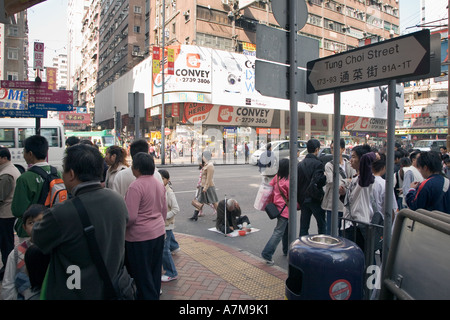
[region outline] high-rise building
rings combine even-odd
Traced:
[[[206,124],[202,133],[205,137],[213,130],[215,136],[206,138],[218,142],[224,137],[235,139],[233,143],[242,144],[241,137],[248,136],[254,149],[262,141],[274,140],[289,136],[289,108],[268,99],[261,103],[245,93],[257,94],[254,85],[254,58],[243,58],[238,64],[233,54],[241,53],[246,56],[255,55],[256,45],[256,24],[261,23],[274,27],[280,27],[272,14],[271,1],[254,1],[244,8],[239,8],[239,2],[234,0],[185,0],[147,0],[143,14],[145,22],[144,40],[135,44],[134,52],[144,53],[144,60],[131,71],[121,76],[121,72],[115,73],[119,77],[114,81],[113,70],[121,69],[120,53],[116,64],[107,61],[123,39],[118,37],[116,47],[111,42],[112,31],[121,29],[118,24],[108,30],[100,28],[100,47],[99,85],[96,100],[95,122],[110,129],[113,125],[114,106],[126,117],[128,109],[127,93],[137,91],[144,92],[146,115],[139,127],[147,133],[157,132],[161,127],[162,94],[158,91],[161,79],[152,75],[151,49],[163,46],[175,48],[175,60],[179,53],[178,61],[186,67],[174,71],[187,74],[202,65],[205,72],[217,70],[224,73],[211,79],[211,85],[206,88],[209,80],[185,77],[179,80],[202,81],[185,85],[179,90],[173,87],[181,87],[180,82],[171,84],[165,92],[165,117],[169,135],[167,139],[178,140],[176,134],[193,135],[194,122]],[[320,58],[399,35],[399,4],[397,0],[307,0],[306,4],[308,9],[307,24],[299,31],[302,35],[318,40]],[[305,139],[314,136],[328,143],[332,138],[333,114],[310,112],[311,108],[306,108],[299,113],[299,137]],[[242,87],[240,93],[232,92],[222,82],[226,69],[235,66],[242,77],[230,80]],[[258,122],[237,123],[232,115],[243,110],[248,114],[253,114],[257,111],[271,116]],[[109,8],[102,6],[104,20],[115,2],[107,2]],[[226,98],[226,94],[240,94],[239,103]],[[128,11],[136,16],[140,9],[130,3]],[[100,87],[100,77],[106,73],[110,74],[107,81]],[[365,140],[368,134],[360,132],[356,138]],[[122,32],[121,36],[130,38],[130,34]],[[204,87],[206,94],[196,94]],[[176,75],[165,79],[170,82]],[[376,129],[385,132],[379,125]],[[116,5],[114,10],[119,10],[120,6]],[[131,30],[129,26],[121,30]],[[198,60],[202,55],[207,58]],[[375,135],[381,142],[382,137]],[[111,14],[111,19],[117,16]]]
[[[14,19],[12,19],[12,23],[6,24],[0,24],[0,79],[7,80],[28,80],[28,60],[29,56],[28,49],[28,32],[27,13],[25,10],[14,15]]]
[[[67,85],[68,87],[68,66],[67,55],[65,54],[58,54],[58,56],[54,57],[52,60],[52,67],[56,68],[57,69],[56,76],[56,85],[58,90],[68,90]]]
[[[415,145],[421,140],[427,140],[446,139],[448,132],[448,19],[447,0],[420,0],[420,23],[417,24],[415,30],[420,29],[429,29],[432,34],[439,34],[441,39],[441,76],[422,80],[405,83],[405,101],[404,120],[396,126],[396,139],[404,144]]]
[[[100,4],[99,39],[98,54],[98,91],[111,84],[121,76],[130,70],[143,59],[144,55],[145,37],[145,0],[102,0]]]

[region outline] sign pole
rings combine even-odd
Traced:
[[[395,200],[394,195],[394,163],[395,131],[396,89],[396,80],[390,80],[388,90],[388,112],[387,117],[388,121],[387,126],[386,174],[385,191],[384,225],[383,236],[383,257],[388,257],[391,239],[392,225],[392,214],[393,208],[392,204]],[[386,264],[387,258],[384,258],[382,264],[382,272],[384,272]]]
[[[334,92],[334,135],[333,144],[334,148],[333,161],[333,181],[339,181],[340,151],[340,114],[341,92],[338,88]],[[338,214],[339,206],[338,208],[339,196],[339,184],[334,182],[333,187],[332,207],[331,226],[331,236],[338,237]]]
[[[164,69],[165,43],[165,0],[163,0],[162,5],[163,5],[162,12],[162,51],[161,64],[162,86],[162,90],[161,95],[162,99],[161,114],[161,149],[161,164],[164,165],[165,163],[165,154],[166,150],[165,143],[165,106],[164,102],[165,88],[165,79],[164,75],[165,71]]]
[[[297,75],[298,71],[297,66],[297,47],[296,43],[297,39],[297,14],[291,14],[297,12],[298,0],[290,0],[289,3],[289,24],[290,25],[289,40],[290,45],[289,50],[289,57],[290,65],[289,70],[290,115],[290,153],[289,170],[290,174],[289,185],[289,212],[288,235],[288,240],[290,244],[297,239],[297,184],[298,178],[297,174],[298,170],[297,165],[297,159],[298,122]]]

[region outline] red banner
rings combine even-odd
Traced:
[[[90,124],[91,120],[90,118],[90,114],[86,113],[63,112],[62,112],[59,112],[59,120],[65,124]]]

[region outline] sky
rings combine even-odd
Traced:
[[[29,35],[30,49],[34,42],[44,42],[45,46],[44,57],[44,66],[52,66],[52,58],[61,53],[66,53],[67,39],[67,8],[68,0],[47,0],[28,9]],[[414,31],[414,29],[405,29],[408,27],[416,25],[420,22],[420,0],[400,0],[400,26],[401,34]],[[32,58],[32,51],[30,53]]]

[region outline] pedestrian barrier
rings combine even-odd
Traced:
[[[291,244],[289,255],[289,275],[286,281],[285,293],[288,300],[359,300],[363,299],[364,256],[361,250],[356,244],[349,240],[341,237],[333,237],[326,235],[306,235],[298,239]]]
[[[382,237],[381,240],[375,235],[383,234],[384,226],[375,224],[362,222],[357,220],[347,218],[339,217],[343,224],[347,221],[351,223],[353,228],[349,228],[340,230],[342,237],[349,239],[359,245],[363,251],[365,264],[366,267],[375,265],[381,268],[382,258]],[[372,286],[367,285],[368,278],[372,275],[368,272],[364,272],[364,299],[368,300],[373,298],[373,292],[376,288]],[[363,236],[363,245],[360,244],[362,240],[358,238]],[[377,250],[380,253],[378,258],[376,254]],[[361,232],[358,236],[358,231]]]
[[[410,300],[414,299],[427,300],[450,299],[450,291],[447,286],[450,281],[450,273],[448,269],[450,262],[450,215],[437,211],[428,211],[421,209],[414,211],[407,209],[403,209],[398,212],[390,244],[389,252],[381,286],[380,299],[395,299]]]

